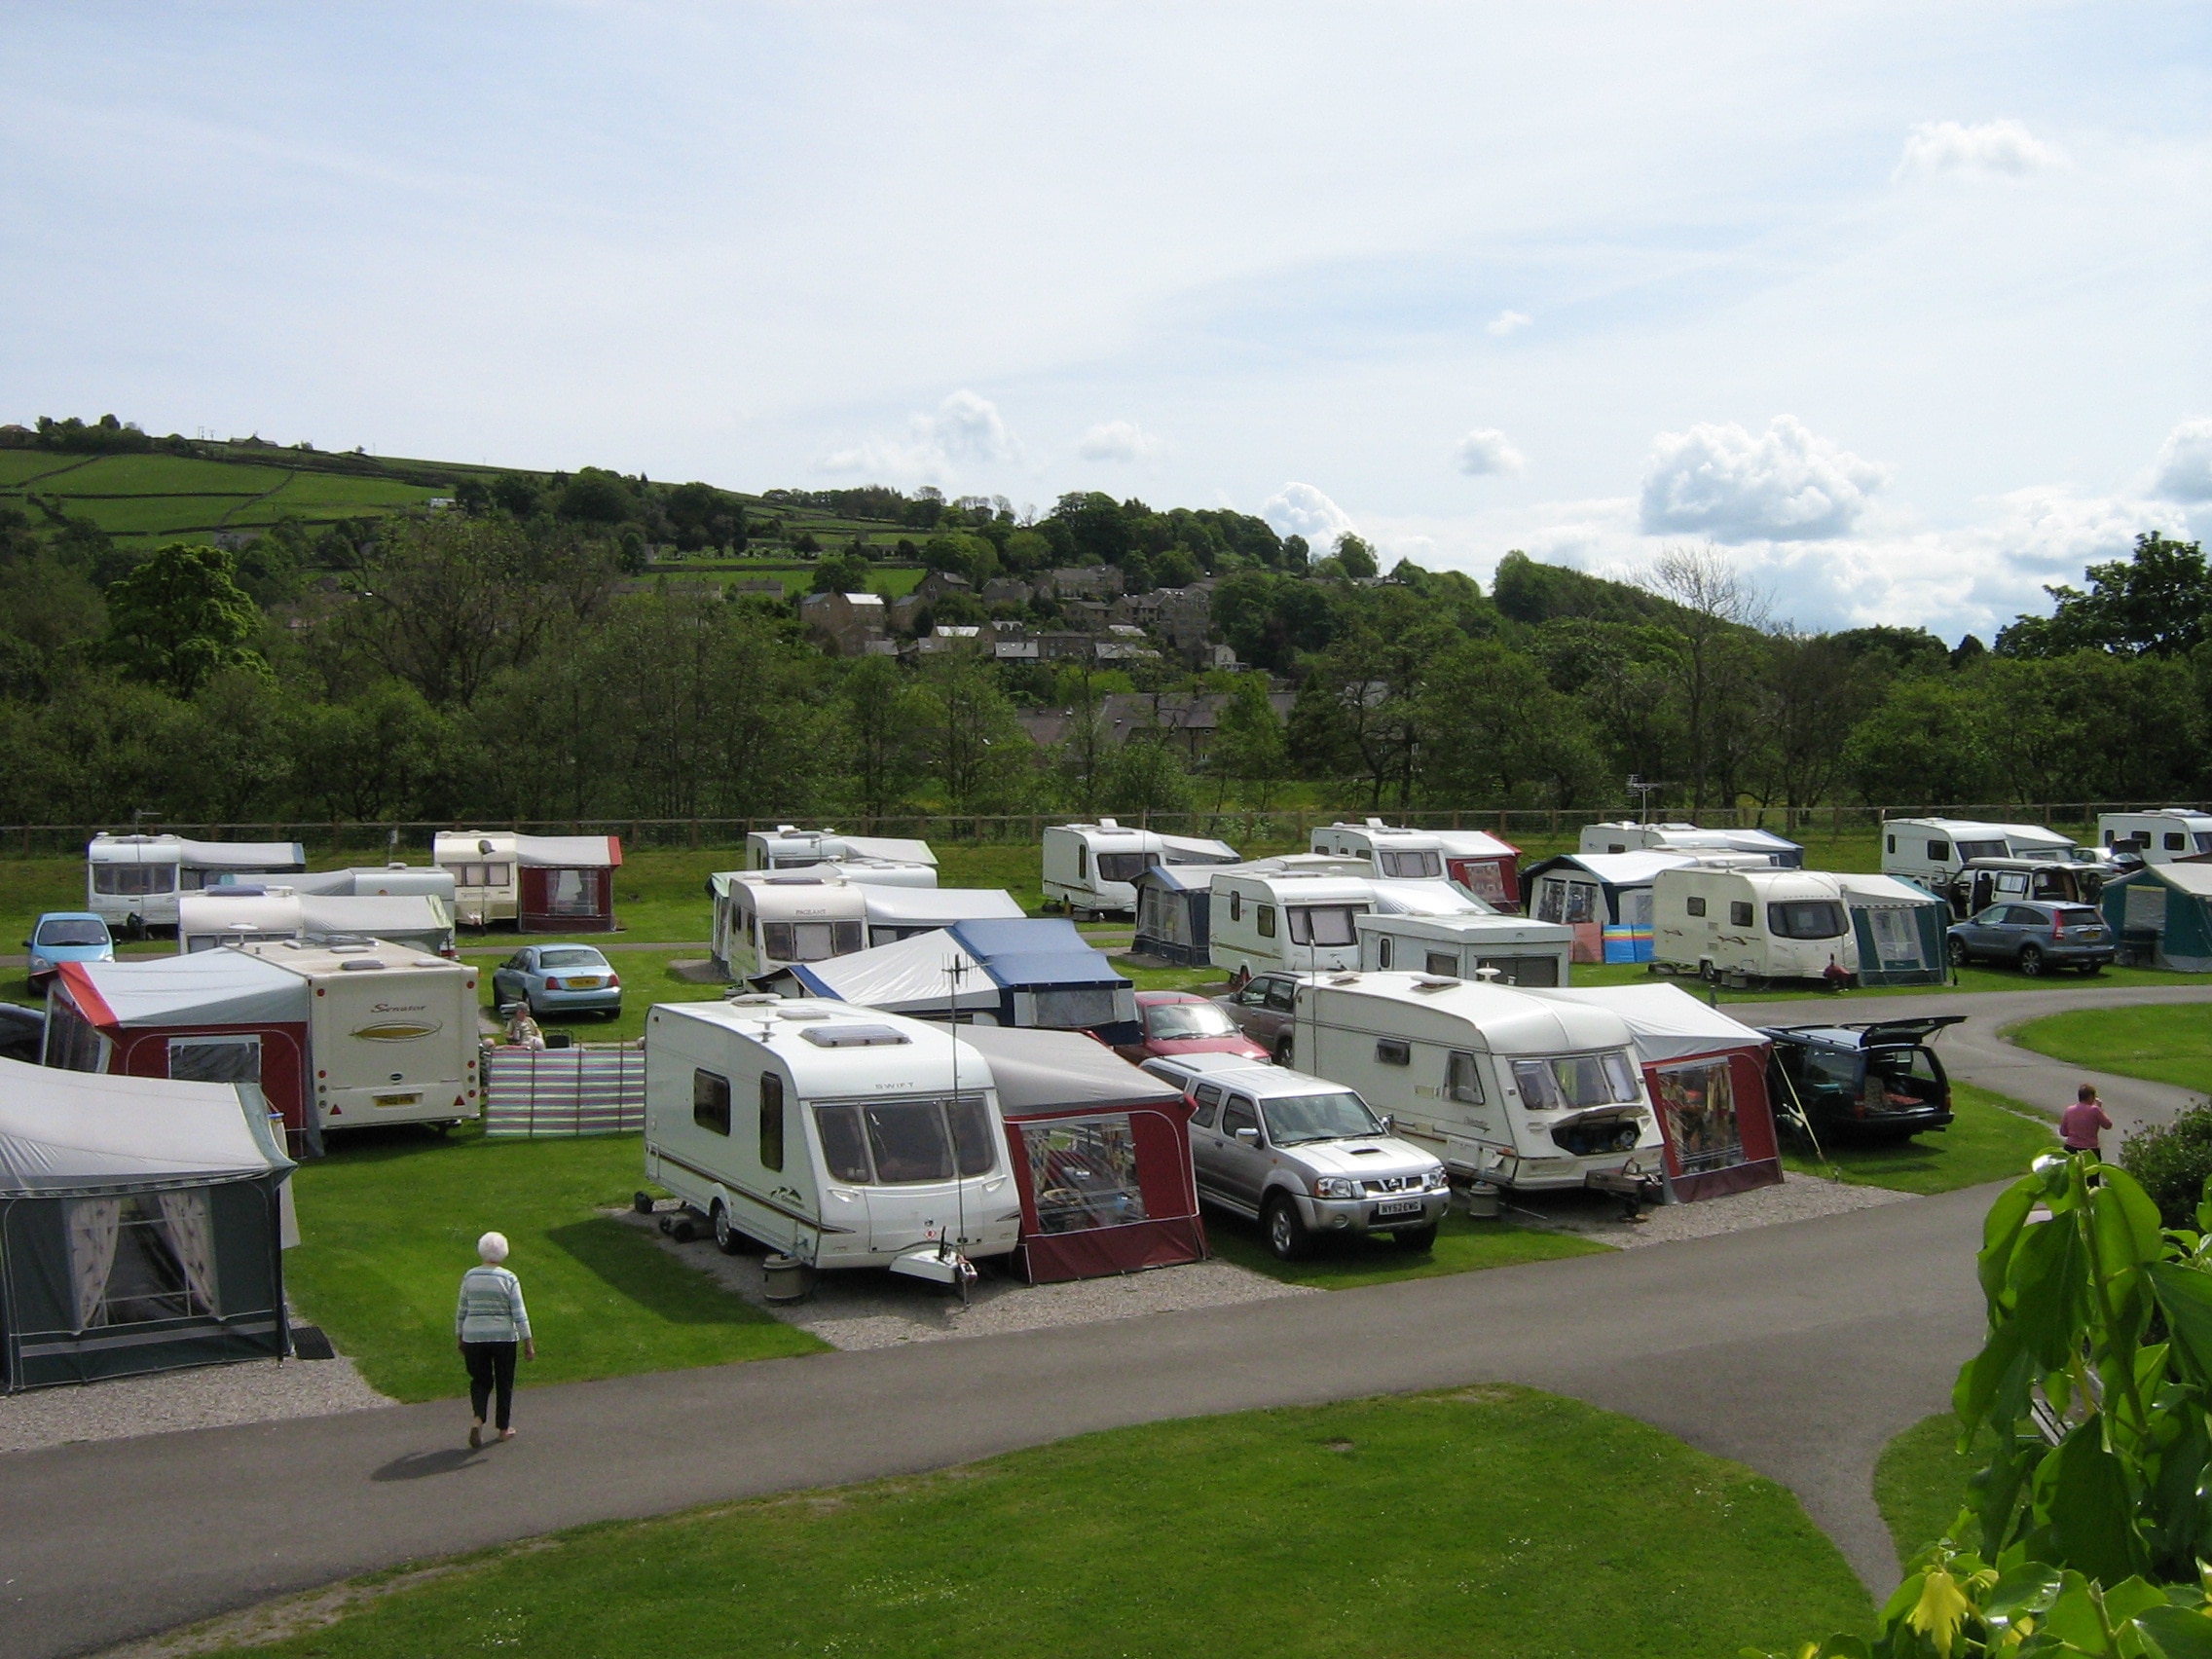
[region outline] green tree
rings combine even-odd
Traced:
[[[309,705],[298,712],[293,749],[302,794],[332,818],[367,822],[414,816],[431,793],[450,739],[446,723],[417,689],[399,681],[387,681],[346,701]]]
[[[1335,545],[1333,556],[1345,575],[1357,579],[1371,578],[1379,574],[1379,563],[1373,545],[1355,534],[1347,531],[1340,535]]]
[[[845,675],[835,697],[844,774],[854,807],[868,817],[883,817],[898,808],[920,771],[913,735],[921,717],[918,697],[896,659],[870,655],[857,660]]]
[[[1174,743],[1156,729],[1132,731],[1109,756],[1103,781],[1104,805],[1112,811],[1126,814],[1189,812],[1195,793],[1195,785]]]
[[[810,591],[817,594],[866,594],[873,591],[873,569],[865,556],[849,551],[822,559],[816,566]]]
[[[589,466],[582,468],[560,492],[555,510],[559,518],[597,527],[610,527],[636,516],[639,504],[627,480],[616,474]]]
[[[1969,688],[1946,678],[1905,678],[1893,682],[1880,704],[1850,732],[1843,759],[1843,771],[1865,801],[1873,805],[1953,805],[1988,800],[1994,786],[1994,770],[1984,733],[1984,712],[1980,699]]]
[[[989,666],[969,650],[947,650],[931,655],[918,677],[920,719],[916,732],[921,752],[945,808],[957,812],[1013,811],[1027,798],[1033,748],[1010,700],[999,687]]]
[[[1263,812],[1270,809],[1275,789],[1290,773],[1290,759],[1283,722],[1270,699],[1269,682],[1264,675],[1238,674],[1218,715],[1216,734],[1207,757],[1207,766],[1221,782],[1217,806],[1232,781],[1240,787],[1244,804]]]
[[[2129,557],[2087,568],[2088,592],[2062,583],[2044,589],[2055,603],[2054,614],[2045,619],[2023,615],[1998,634],[1998,655],[2051,658],[2086,648],[2123,654],[2185,654],[2212,636],[2212,576],[2199,543],[2176,541],[2157,533],[2143,533]]]
[[[1522,804],[1540,797],[1556,805],[1572,805],[1595,790],[1603,765],[1583,714],[1571,697],[1553,688],[1534,659],[1491,641],[1461,641],[1436,657],[1418,697],[1421,793],[1439,805]]]
[[[187,698],[211,677],[227,669],[266,667],[263,659],[247,645],[260,629],[260,611],[234,581],[234,561],[228,551],[210,546],[171,542],[107,590],[108,629],[106,654],[131,677]]]

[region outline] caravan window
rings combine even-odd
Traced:
[[[1146,853],[1101,853],[1097,859],[1098,879],[1102,882],[1131,882],[1146,868],[1158,864],[1157,855]]]
[[[1633,1067],[1625,1052],[1616,1051],[1603,1054],[1567,1056],[1513,1062],[1513,1074],[1524,1104],[1529,1110],[1587,1109],[1611,1104],[1635,1103],[1640,1097]]]
[[[1749,902],[1736,901],[1730,903],[1730,926],[1750,928],[1754,922],[1754,909],[1752,903]]]
[[[1897,853],[1897,839],[1895,834],[1886,836],[1886,849],[1888,853],[1893,854]]]
[[[2187,845],[2187,838],[2182,832],[2166,832],[2162,838],[2163,848],[2168,851],[2184,851]]]
[[[600,914],[602,884],[607,872],[595,869],[562,868],[550,871],[545,914],[556,916],[595,916]]]
[[[1573,924],[1594,922],[1598,912],[1598,887],[1593,883],[1565,880],[1557,877],[1546,877],[1540,885],[1537,919],[1545,922]]]
[[[121,865],[99,864],[92,866],[92,891],[97,894],[115,896],[136,896],[169,892],[175,890],[177,871],[173,865]]]
[[[1689,916],[1702,917],[1707,914],[1707,903],[1703,896],[1687,896],[1685,901],[1686,912]]]
[[[1261,903],[1255,906],[1255,920],[1257,932],[1260,938],[1272,939],[1276,937],[1276,921],[1275,908],[1272,904]]]
[[[2008,856],[2008,846],[2003,840],[1987,841],[1962,841],[1957,842],[1957,853],[1962,862],[1980,859],[1996,859]]]
[[[1230,895],[1229,911],[1230,918],[1233,922],[1241,920],[1241,894],[1233,890]]]
[[[72,1002],[56,997],[53,1002],[45,1032],[43,1063],[50,1067],[90,1073],[101,1070],[103,1040],[96,1029],[83,1017]],[[2130,900],[2136,896],[2131,889]]]
[[[1051,1029],[1076,1030],[1114,1023],[1117,1017],[1116,986],[1087,986],[1042,990],[1034,993],[1035,1021],[1039,1026]]]
[[[997,1165],[991,1119],[980,1096],[963,1096],[954,1101],[917,1100],[817,1106],[815,1116],[827,1166],[833,1179],[852,1184],[898,1185],[951,1180],[955,1167],[966,1177],[986,1174]]]
[[[261,1079],[261,1040],[257,1035],[170,1039],[167,1045],[168,1077],[173,1080],[212,1083],[260,1083]]]
[[[1469,1052],[1456,1051],[1449,1054],[1447,1061],[1444,1091],[1446,1097],[1456,1102],[1479,1105],[1485,1102],[1477,1057]]]
[[[695,1125],[723,1136],[731,1134],[731,1091],[728,1078],[700,1069],[694,1071],[693,1093],[693,1119]]]
[[[1377,942],[1377,957],[1379,969],[1388,970],[1392,967],[1393,941],[1388,935],[1380,936]]]
[[[1385,877],[1406,879],[1432,878],[1442,875],[1441,856],[1432,851],[1379,851],[1376,856],[1379,873]]]
[[[885,1102],[861,1108],[874,1168],[884,1184],[907,1184],[948,1180],[952,1174],[951,1149],[941,1111],[935,1102]]]
[[[215,1314],[218,1309],[214,1240],[207,1190],[203,1188],[154,1194],[80,1198],[67,1203],[70,1272],[77,1328],[81,1330]]]
[[[1950,854],[1949,842],[1941,840],[1929,840],[1926,844],[1926,857],[1930,862],[1941,864],[1948,861]]]
[[[855,952],[862,948],[863,923],[856,921],[786,923],[770,922],[761,924],[762,951],[770,959],[787,962],[814,962]]]
[[[510,884],[510,867],[507,864],[465,863],[443,866],[453,874],[458,888],[479,888],[488,889],[504,888]]]
[[[1454,954],[1446,952],[1427,952],[1425,958],[1425,972],[1433,977],[1458,977],[1459,962]]]
[[[758,1124],[759,1161],[764,1169],[781,1171],[785,1164],[785,1093],[782,1076],[772,1072],[764,1072],[759,1081]]]
[[[1410,1043],[1406,1039],[1378,1039],[1376,1044],[1375,1058],[1378,1063],[1398,1066],[1410,1066],[1411,1056]]]
[[[1530,956],[1485,957],[1478,959],[1477,968],[1493,968],[1498,971],[1500,982],[1519,986],[1539,987],[1556,987],[1560,983],[1558,958],[1546,954]]]
[[[1354,917],[1361,912],[1351,906],[1292,906],[1288,908],[1290,938],[1293,943],[1326,946],[1343,946],[1356,943]]]
[[[858,1107],[817,1107],[816,1118],[827,1167],[834,1180],[866,1185],[871,1180],[866,1142],[860,1124]]]
[[[1816,940],[1842,937],[1848,929],[1843,905],[1832,901],[1795,901],[1768,904],[1768,930],[1781,939]]]

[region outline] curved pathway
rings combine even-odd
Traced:
[[[1872,1462],[1891,1436],[1945,1404],[1953,1375],[1979,1340],[1980,1301],[1972,1266],[1989,1188],[1679,1244],[1142,1320],[531,1389],[523,1398],[519,1441],[472,1455],[461,1443],[466,1408],[451,1402],[0,1456],[0,1650],[28,1657],[84,1652],[273,1596],[392,1565],[598,1520],[941,1466],[1088,1431],[1163,1419],[1503,1380],[1553,1389],[1632,1415],[1788,1485],[1877,1593],[1895,1583],[1898,1564],[1869,1492]],[[1968,1012],[1944,1047],[1958,1076],[2042,1105],[2067,1097],[2078,1075],[2001,1043],[1999,1028],[2055,1008],[2212,999],[2212,988],[2070,989],[1880,1001],[1875,1013]],[[1825,1004],[1738,1005],[1731,1013],[1780,1023],[1870,1015],[1864,1001],[1843,1014]],[[2171,1106],[2116,1078],[2105,1097],[2144,1122]]]

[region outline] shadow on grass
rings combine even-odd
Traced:
[[[676,1259],[637,1230],[604,1216],[550,1229],[542,1235],[621,1297],[673,1325],[759,1325],[776,1323],[772,1317]]]
[[[1500,1220],[1474,1220],[1456,1212],[1447,1214],[1431,1250],[1416,1252],[1382,1236],[1315,1236],[1309,1256],[1291,1264],[1278,1261],[1269,1248],[1259,1225],[1210,1209],[1205,1218],[1209,1242],[1218,1257],[1284,1282],[1325,1289],[1348,1289],[1408,1279],[1439,1276],[1605,1251],[1611,1247],[1574,1235],[1526,1227]]]

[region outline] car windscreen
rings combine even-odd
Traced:
[[[1513,1062],[1514,1081],[1525,1107],[1530,1110],[1583,1109],[1635,1102],[1641,1098],[1634,1066],[1625,1051],[1606,1053],[1560,1056]]]
[[[1341,1091],[1272,1098],[1261,1103],[1271,1144],[1285,1147],[1303,1143],[1383,1133],[1382,1124],[1356,1092]]]
[[[1149,1037],[1161,1040],[1184,1040],[1234,1036],[1236,1028],[1224,1010],[1210,1003],[1175,1003],[1149,1008],[1145,1014],[1145,1027]]]
[[[1146,853],[1120,852],[1099,854],[1095,860],[1098,880],[1109,882],[1131,882],[1145,869],[1158,862],[1157,855]]]
[[[597,949],[589,947],[541,948],[538,958],[539,966],[544,969],[604,968],[608,966],[605,958]]]
[[[36,941],[40,946],[95,946],[109,944],[110,936],[103,922],[96,919],[68,919],[44,922],[37,931]]]
[[[1847,926],[1843,904],[1832,901],[1789,901],[1768,904],[1768,930],[1779,938],[1814,940],[1842,937]]]

